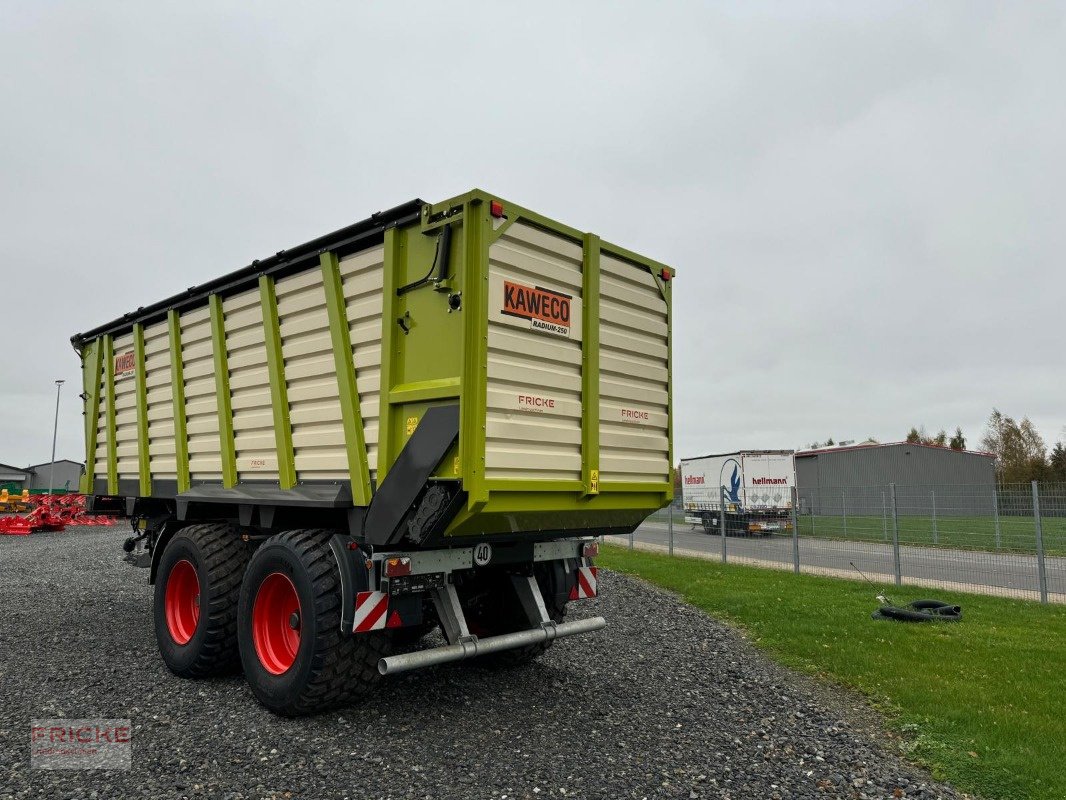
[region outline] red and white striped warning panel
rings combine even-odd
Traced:
[[[388,605],[388,595],[383,592],[358,592],[356,596],[354,623],[353,633],[385,629],[386,624]]]
[[[575,600],[591,598],[597,596],[598,592],[598,567],[578,567],[576,573],[577,581],[570,594],[570,599]]]

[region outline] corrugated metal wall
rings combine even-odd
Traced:
[[[534,330],[530,318],[509,315],[502,309],[490,308],[486,435],[486,476],[490,478],[522,478],[576,480],[581,478],[581,350],[582,247],[577,243],[518,222],[490,247],[490,297],[503,298],[505,281],[571,297],[568,335],[553,335]]]
[[[180,315],[181,347],[190,477],[192,481],[222,481],[222,467],[212,336],[209,307],[203,307]],[[136,434],[135,423],[130,429]]]
[[[669,348],[668,307],[653,276],[648,271],[605,254],[601,256],[600,295],[600,481],[665,482],[669,480]]]
[[[280,331],[297,480],[348,480],[348,465],[337,379],[321,270],[310,270],[276,281],[276,292]]]
[[[995,484],[994,459],[983,455],[917,445],[896,444],[864,448],[844,449],[808,455],[796,454],[797,482],[801,497],[801,507],[808,513],[838,515],[845,510],[849,513],[882,515],[883,510],[880,492],[841,492],[836,490],[851,488],[886,488],[894,482],[902,495],[904,489],[928,487],[987,487],[990,492]],[[952,493],[952,509],[959,514],[988,513],[989,492],[956,492]],[[973,497],[972,507],[966,497]]]
[[[379,445],[381,365],[382,360],[381,347],[383,303],[384,247],[380,246],[341,259],[339,266],[343,284],[343,292],[356,374],[356,384],[367,452],[367,458],[371,479],[376,481]]]
[[[226,345],[233,416],[233,427],[238,481],[277,481],[279,477],[275,436],[260,290],[258,288],[224,299],[223,304]]]

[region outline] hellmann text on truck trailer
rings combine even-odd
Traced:
[[[792,530],[791,514],[795,477],[794,450],[750,450],[692,458],[681,459],[681,474],[682,496],[686,522],[703,527],[707,533],[733,535],[770,535],[779,531]]]
[[[84,488],[93,510],[128,516],[127,560],[149,569],[156,636],[164,663],[180,677],[199,678],[241,667],[257,699],[279,715],[307,714],[353,701],[384,675],[467,658],[502,665],[518,665],[541,654],[554,640],[602,628],[601,616],[565,621],[566,604],[597,595],[596,536],[630,533],[647,515],[671,502],[671,268],[477,189],[442,203],[408,202],[72,337],[83,366],[87,464]],[[412,645],[439,625],[448,643],[419,650]]]

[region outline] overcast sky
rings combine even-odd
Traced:
[[[68,337],[153,301],[416,196],[434,202],[477,186],[675,266],[675,450],[679,457],[738,448],[792,447],[827,438],[899,440],[914,423],[933,431],[960,425],[975,446],[992,407],[1033,420],[1050,443],[1064,435],[1066,387],[1066,223],[1066,6],[1011,3],[478,3],[72,3],[0,1],[0,278],[0,462],[21,465],[49,460],[55,378],[65,378],[57,457],[83,460],[78,364]]]

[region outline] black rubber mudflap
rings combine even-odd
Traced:
[[[377,490],[369,507],[364,525],[367,540],[374,546],[383,546],[399,542],[407,532],[404,522],[434,471],[459,437],[459,405],[448,405],[429,408]]]

